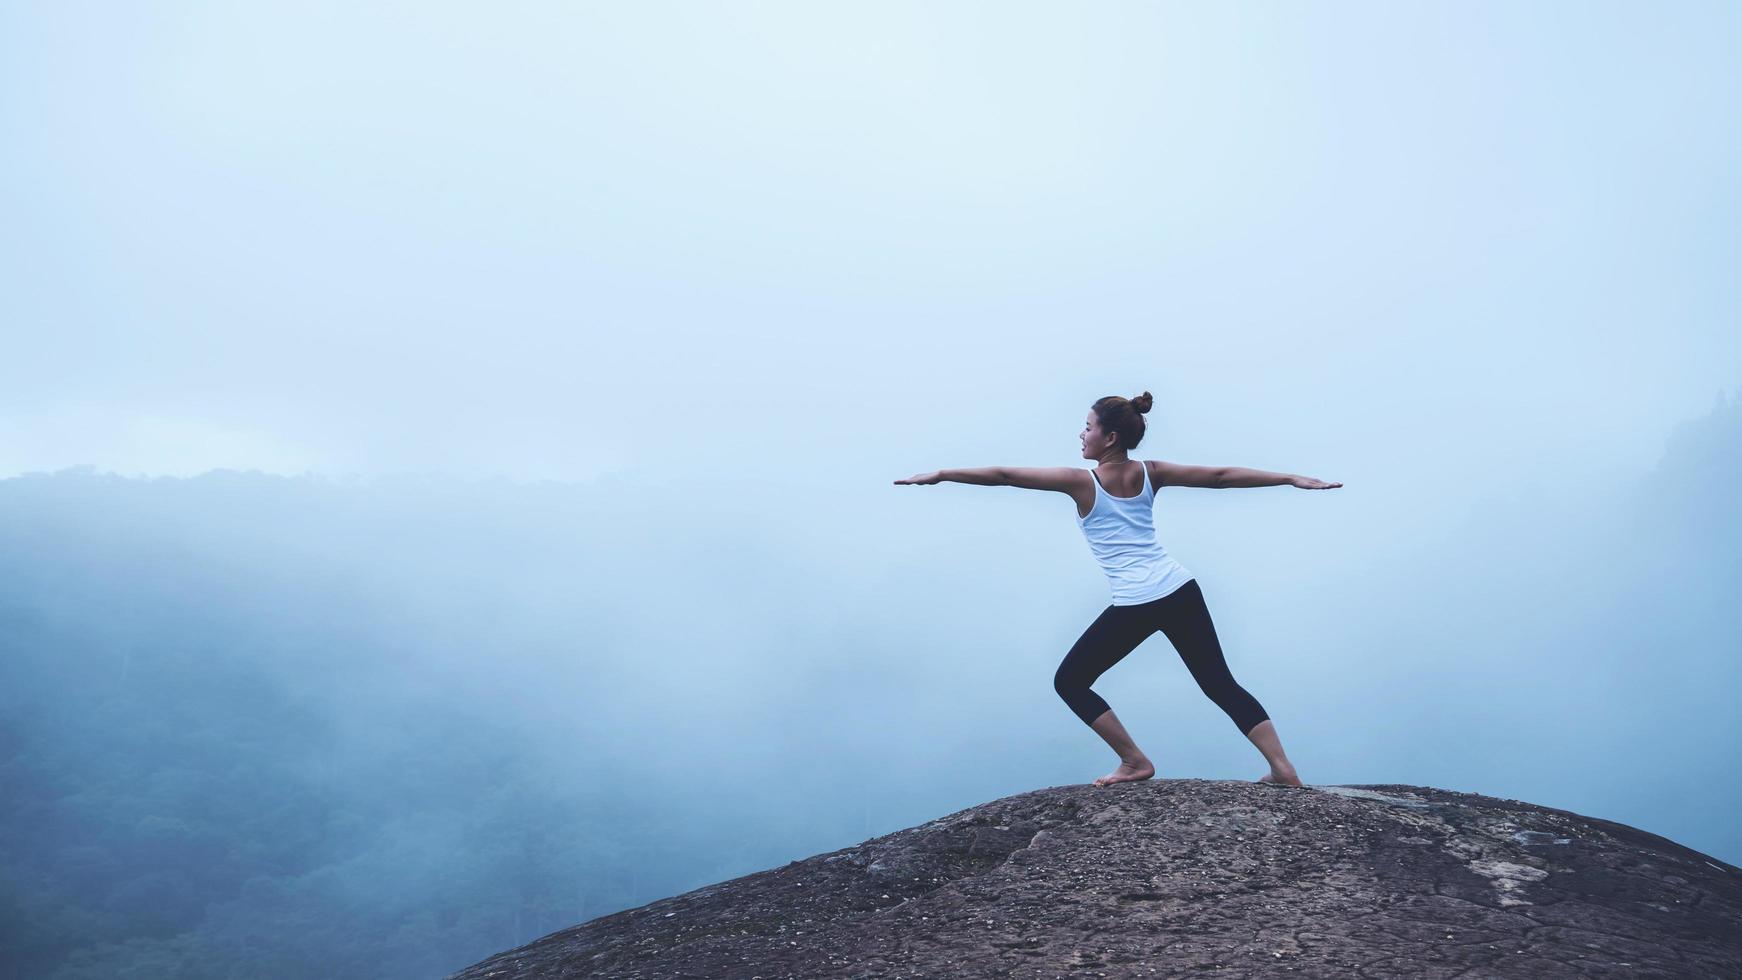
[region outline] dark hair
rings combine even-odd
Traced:
[[[1153,407],[1153,396],[1147,390],[1134,398],[1128,399],[1121,396],[1111,395],[1098,399],[1092,406],[1103,432],[1115,432],[1118,436],[1118,447],[1128,451],[1138,446],[1146,431],[1146,424],[1142,416]]]

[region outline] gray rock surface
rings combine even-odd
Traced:
[[[448,980],[547,978],[1087,977],[1566,978],[1742,978],[1742,869],[1627,825],[1516,801],[1406,785],[1282,787],[1241,781],[1166,779],[1113,785],[1053,787],[999,799],[863,843],[595,919],[483,960]]]

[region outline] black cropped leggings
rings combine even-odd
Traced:
[[[1054,675],[1055,690],[1084,724],[1090,724],[1110,707],[1089,686],[1158,629],[1167,635],[1202,691],[1230,717],[1244,735],[1269,717],[1258,701],[1235,681],[1228,668],[1198,582],[1193,578],[1165,597],[1135,605],[1109,605],[1072,646]]]

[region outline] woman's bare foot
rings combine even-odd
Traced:
[[[1259,750],[1266,761],[1270,763],[1270,773],[1256,781],[1263,783],[1297,786],[1302,785],[1292,765],[1283,750],[1273,721],[1267,718],[1247,732],[1247,736]]]
[[[1122,762],[1113,772],[1094,780],[1094,785],[1103,786],[1126,781],[1134,781],[1146,779],[1153,777],[1154,771],[1153,765],[1146,757],[1135,764]]]
[[[1281,769],[1273,768],[1271,772],[1260,778],[1258,782],[1270,783],[1282,785],[1301,786],[1302,784],[1292,766],[1290,765]]]

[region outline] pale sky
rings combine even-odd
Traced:
[[[1151,437],[1135,455],[1286,470],[1347,482],[1528,474],[1549,481],[1645,465],[1669,429],[1742,379],[1737,293],[1740,8],[1730,5],[1420,5],[654,4],[420,4],[26,4],[0,10],[0,323],[0,476],[86,464],[124,474],[192,475],[214,467],[366,475],[408,471],[566,480],[692,465],[723,477],[888,480],[943,465],[1078,465],[1076,434],[1087,405],[1102,394],[1156,393]]]

